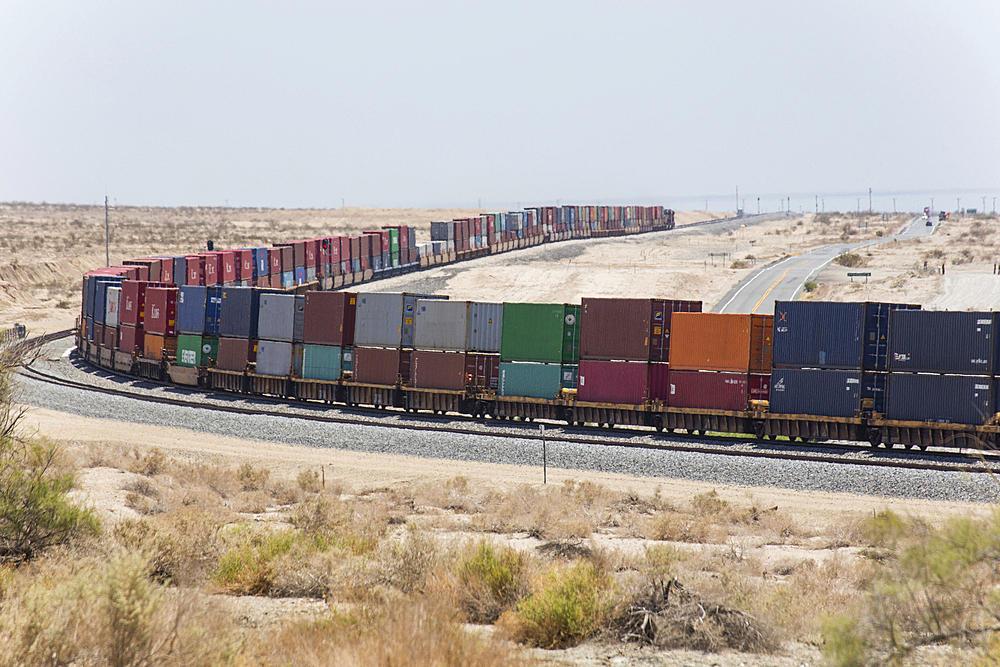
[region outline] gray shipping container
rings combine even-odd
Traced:
[[[258,337],[268,340],[292,342],[294,335],[295,321],[296,299],[295,295],[267,293],[261,295],[260,299],[258,321]]]
[[[889,343],[889,365],[891,372],[900,371],[979,375],[989,375],[996,373],[999,337],[996,324],[996,312],[964,312],[909,310],[896,310],[890,314]]]
[[[467,346],[469,311],[470,301],[449,301],[418,299],[415,306],[415,315],[414,348],[422,350],[465,351]]]
[[[980,376],[901,373],[889,373],[886,418],[892,420],[942,422],[976,425],[985,424],[996,412],[996,380],[990,377]]]
[[[447,295],[426,295],[403,293],[403,309],[401,329],[401,343],[404,348],[414,348],[415,314],[417,299],[444,300],[450,299]]]
[[[401,326],[403,315],[403,295],[394,293],[361,293],[357,294],[354,336],[354,344],[358,346],[396,348],[401,345]]]
[[[294,298],[294,309],[292,322],[293,326],[292,334],[294,342],[300,343],[304,342],[303,337],[304,313],[305,295],[296,295]]]
[[[500,353],[502,328],[503,303],[471,302],[468,311],[468,331],[467,342],[469,351],[488,352]]]
[[[258,343],[256,369],[256,374],[285,377],[291,373],[293,361],[293,347],[290,342],[266,340],[261,339]]]

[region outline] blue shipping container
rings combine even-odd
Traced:
[[[204,335],[206,320],[205,314],[207,288],[203,286],[182,285],[178,287],[176,329],[179,334]]]
[[[891,313],[897,310],[920,310],[920,305],[868,302],[865,305],[863,366],[864,370],[873,370],[885,372],[889,370],[889,338]]]
[[[222,304],[221,293],[223,288],[214,286],[206,288],[205,321],[204,334],[210,336],[218,336],[220,328]]]
[[[183,285],[186,283],[187,275],[187,268],[186,257],[183,256],[173,257],[173,279],[175,284],[179,285]]]
[[[855,417],[861,408],[861,397],[862,393],[861,372],[857,370],[785,369],[776,368],[772,370],[770,397],[770,413],[775,414],[804,414],[835,417]]]
[[[306,284],[306,274],[305,267],[295,267],[294,273],[295,285],[302,285]]]
[[[232,338],[257,338],[259,303],[261,290],[251,287],[228,287],[222,289],[221,295],[222,301],[220,327],[220,336]]]
[[[266,276],[270,274],[268,258],[267,248],[253,248],[254,266],[254,270],[253,277],[256,278]]]
[[[996,393],[996,379],[984,376],[949,375],[904,373],[889,373],[889,379],[886,418],[891,420],[944,422],[975,425],[985,424],[997,412]]]
[[[891,371],[899,371],[978,375],[990,375],[997,372],[1000,337],[997,328],[997,314],[991,312],[925,311],[897,311],[892,314],[890,334],[891,357],[889,362]]]
[[[293,271],[287,271],[282,273],[282,287],[286,288],[290,288],[295,286],[295,276]]]

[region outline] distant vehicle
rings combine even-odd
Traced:
[[[933,221],[929,218],[927,218],[926,225],[927,226],[933,226]]]
[[[944,211],[940,211],[939,214],[938,219],[939,221],[943,221],[947,219],[948,217],[948,213]]]
[[[924,210],[924,216],[925,218],[929,218],[930,216],[930,207],[925,207]]]

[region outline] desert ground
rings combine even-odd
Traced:
[[[437,267],[423,274],[430,285],[454,297],[494,300],[578,301],[581,296],[656,296],[704,300],[707,309],[753,269],[787,255],[835,242],[873,239],[895,233],[909,221],[909,216],[859,218],[853,215],[808,215],[764,222],[717,235],[703,228],[598,241],[573,241],[479,261],[467,267]],[[537,471],[508,466],[472,465],[347,453],[208,436],[181,429],[152,428],[30,409],[24,423],[31,432],[64,443],[81,466],[76,497],[97,509],[108,524],[141,517],[125,487],[134,481],[106,451],[139,458],[154,448],[179,461],[211,461],[233,468],[248,462],[287,480],[319,467],[349,498],[381,490],[446,487],[460,477],[471,487],[505,493],[538,486]],[[931,238],[904,243],[886,243],[863,250],[819,273],[815,289],[802,297],[830,300],[884,300],[914,302],[935,309],[992,309],[1000,305],[1000,277],[993,268],[1000,255],[997,219],[966,218],[946,221]],[[80,306],[79,275],[104,263],[104,207],[0,203],[0,328],[22,321],[33,334],[72,327]],[[735,487],[713,489],[680,480],[658,480],[609,474],[588,476],[588,481],[616,494],[631,493],[679,508],[714,491],[732,508],[775,507],[797,528],[787,547],[748,532],[711,540],[714,548],[731,549],[736,542],[764,575],[793,563],[855,557],[859,549],[851,539],[835,537],[844,529],[887,509],[939,523],[952,516],[988,516],[992,508],[955,503],[901,502],[880,498]],[[211,238],[219,248],[267,244],[271,241],[361,230],[399,223],[417,225],[419,241],[427,240],[427,222],[476,213],[465,210],[338,209],[334,210],[163,209],[119,207],[111,211],[110,263],[134,257],[197,251]],[[774,656],[665,652],[635,657],[600,645],[532,655],[552,664],[785,665],[815,663],[820,656],[811,632],[802,632]],[[594,529],[591,540],[635,555],[649,542],[641,530],[624,537],[620,531]],[[288,613],[248,598],[243,611],[282,620]],[[679,212],[678,225],[722,216],[710,211]],[[550,484],[574,484],[571,471],[550,470]],[[455,510],[423,508],[412,513],[419,521]],[[861,267],[873,274],[868,282],[851,281],[846,274]],[[304,603],[294,613],[319,613]]]

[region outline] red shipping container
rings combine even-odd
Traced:
[[[329,237],[328,251],[329,261],[332,268],[341,262],[342,243],[341,236]],[[334,273],[339,274],[339,266],[334,269]]]
[[[340,236],[340,260],[342,264],[347,263],[346,270],[349,274],[352,270],[350,263],[353,258],[352,249],[353,251],[353,244],[351,236]]]
[[[94,327],[93,338],[93,342],[98,346],[103,346],[104,332],[104,325],[100,324],[95,324]]]
[[[346,346],[353,346],[357,294],[352,292],[308,291],[305,296],[303,316],[303,342],[307,344],[320,344]]]
[[[123,352],[130,353],[134,353],[138,347],[140,357],[144,350],[144,333],[142,328],[124,325],[119,328],[118,344],[117,349]]]
[[[379,348],[369,348],[355,347],[353,355],[353,381],[361,383],[392,386],[400,381],[401,372],[401,355],[399,349]]]
[[[200,255],[190,255],[185,257],[186,263],[186,271],[187,275],[184,284],[189,285],[205,285],[205,258]]]
[[[581,360],[579,367],[578,397],[580,401],[635,405],[643,404],[649,396],[649,364],[645,362],[627,361],[603,361]]]
[[[135,267],[138,271],[138,280],[145,281],[150,281],[150,269],[148,261],[136,260],[129,260],[124,262],[125,265],[129,267]]]
[[[381,255],[383,248],[383,238],[381,232],[373,231],[366,231],[362,233],[366,240],[366,242],[370,244],[371,249],[367,256],[371,256],[372,254]],[[388,244],[385,245],[385,250],[388,251]]]
[[[142,307],[144,303],[145,293],[147,283],[136,281],[123,281],[120,304],[120,322],[122,325],[135,326],[142,326]]]
[[[234,251],[219,251],[214,253],[217,263],[217,282],[220,284],[235,282],[237,270],[236,267],[236,257]]]
[[[757,401],[769,401],[770,393],[771,374],[764,374],[752,373],[749,375],[748,388],[749,399]]]
[[[279,247],[272,247],[268,249],[268,253],[270,272],[271,276],[277,275],[279,279],[279,287],[280,285],[280,276],[283,271],[282,256],[282,249]]]
[[[670,394],[669,373],[669,365],[666,363],[649,363],[650,377],[649,384],[651,399],[663,401],[666,404]]]
[[[252,249],[247,248],[234,251],[237,269],[235,280],[252,280],[254,267],[253,253]]]
[[[150,287],[146,290],[144,325],[144,331],[148,334],[158,334],[166,336],[176,336],[176,304],[178,288]]]
[[[219,258],[217,253],[201,253],[198,255],[204,259],[204,285],[209,286],[213,286],[220,283],[220,267]]]
[[[650,340],[652,300],[647,299],[593,298],[584,297],[582,301],[580,329],[580,359],[648,361],[650,355]]]
[[[271,280],[270,275],[265,276],[258,276],[256,280],[256,286],[262,288],[270,288],[271,284]]]
[[[304,259],[305,263],[305,267],[317,267],[320,253],[319,250],[319,243],[318,239],[309,239],[304,242],[304,249],[305,255]]]
[[[112,350],[117,349],[118,328],[113,326],[106,326],[103,329],[103,337],[102,346],[107,349]]]
[[[730,411],[746,411],[749,395],[748,374],[744,373],[682,370],[671,370],[669,374],[670,394],[666,401],[669,407],[706,409]]]
[[[173,274],[173,260],[172,256],[167,258],[161,258],[161,263],[160,282],[168,284],[174,284],[178,283]],[[180,283],[183,284],[183,277],[181,277]]]
[[[248,363],[256,361],[256,350],[257,344],[255,340],[240,338],[231,338],[221,337],[219,340],[216,367],[222,370],[241,372],[246,371]]]
[[[413,351],[411,359],[411,378],[412,386],[417,388],[464,391],[466,386],[466,353],[456,352]]]
[[[350,260],[360,260],[362,257],[362,247],[361,245],[362,241],[360,236],[352,236],[350,239]],[[350,270],[354,271],[353,265]]]

